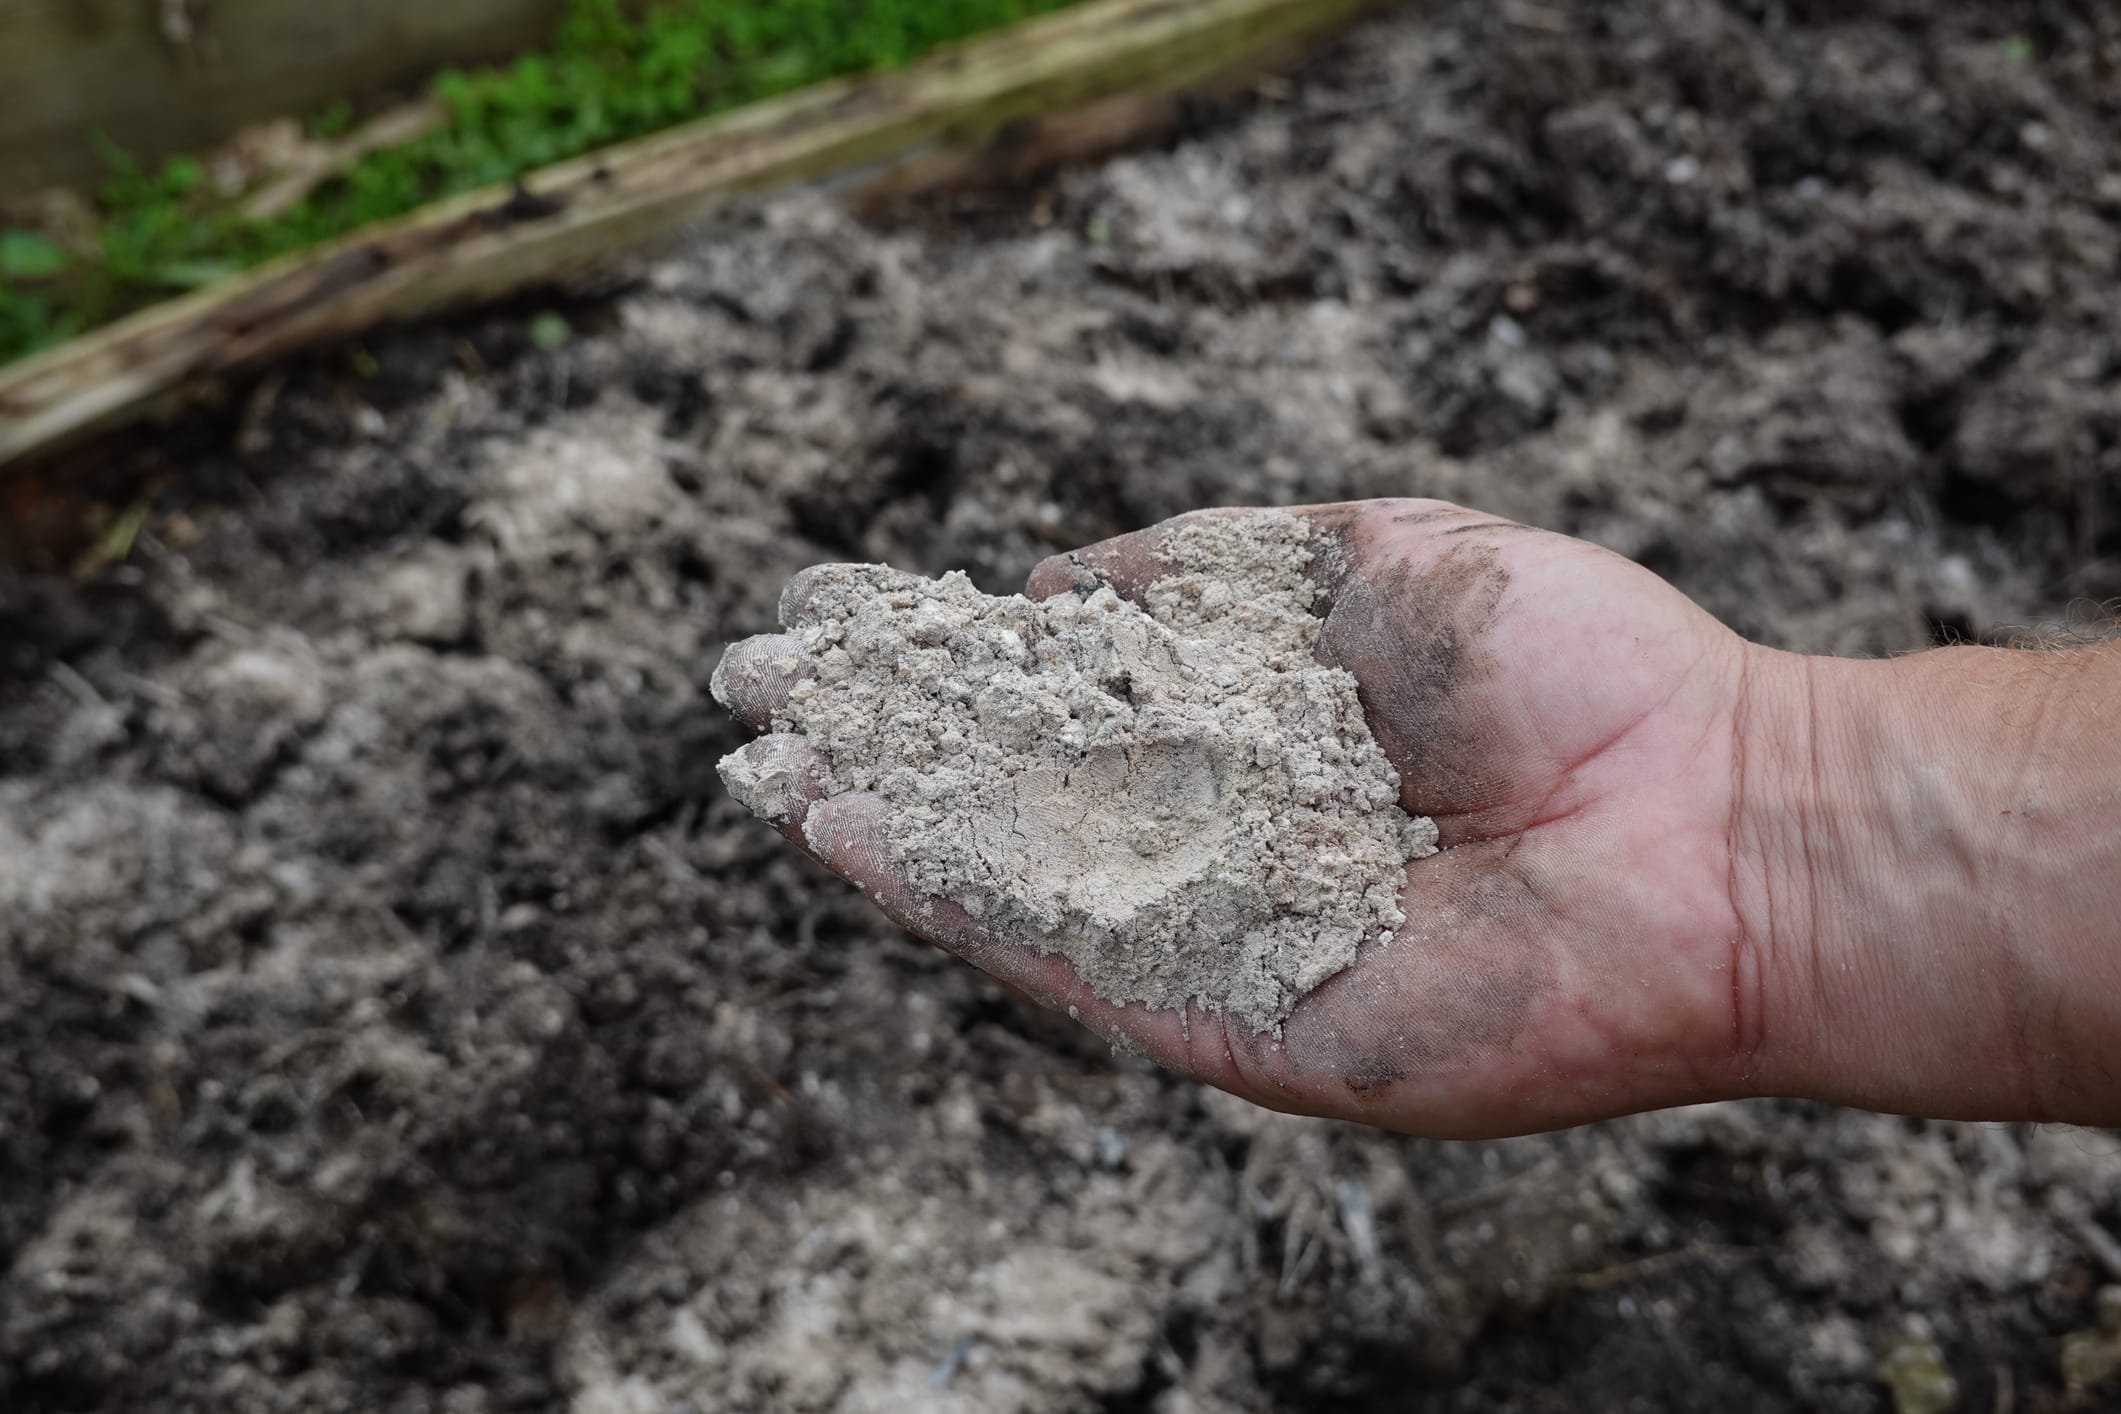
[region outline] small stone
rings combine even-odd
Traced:
[[[1896,1414],[1946,1414],[1958,1403],[1958,1384],[1934,1338],[1924,1329],[1912,1327],[1890,1346],[1878,1365],[1878,1375],[1892,1393]]]
[[[390,568],[382,577],[378,588],[379,610],[386,627],[400,637],[436,647],[462,642],[469,625],[468,575],[462,563],[437,555],[410,559]]]

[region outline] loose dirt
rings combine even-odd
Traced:
[[[1437,827],[1398,808],[1399,778],[1370,734],[1352,675],[1313,658],[1322,627],[1311,565],[1327,542],[1305,520],[1269,511],[1183,526],[1162,543],[1165,572],[1137,606],[1103,585],[1045,600],[984,596],[958,572],[934,582],[885,567],[831,567],[809,586],[800,633],[808,665],[747,663],[798,678],[774,726],[801,734],[820,757],[826,792],[873,791],[892,806],[886,845],[916,893],[957,903],[983,926],[1065,958],[1103,998],[1162,1009],[1198,1004],[1261,1032],[1277,1027],[1300,997],[1352,963],[1361,942],[1392,940],[1409,861],[1436,853]],[[762,780],[749,753],[732,753],[720,768],[733,793],[768,820],[787,816],[786,781]]]
[[[873,228],[806,194],[728,214],[610,298],[566,305],[567,346],[532,345],[533,305],[365,341],[71,470],[68,495],[149,511],[127,561],[87,582],[28,567],[0,571],[0,1404],[11,1410],[1114,1411],[1890,1408],[1879,1370],[1944,1372],[1967,1408],[2064,1408],[2063,1342],[2096,1329],[2121,1209],[2121,1140],[2056,1127],[1943,1125],[1780,1103],[1706,1107],[1501,1144],[1429,1144],[1263,1113],[1145,1068],[907,937],[761,827],[713,773],[744,737],[706,690],[726,644],[775,627],[779,585],[817,561],[881,562],[1010,594],[1042,557],[1197,506],[1433,494],[1595,540],[1648,564],[1745,633],[1785,647],[1867,655],[2050,622],[2121,593],[2120,10],[2096,2],[1438,0],[1379,19],[1315,66],[1240,103],[1203,108],[1164,148]],[[29,540],[45,509],[10,490],[0,540]]]

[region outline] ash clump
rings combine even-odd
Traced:
[[[1336,551],[1307,520],[1267,511],[1198,521],[1175,530],[1160,548],[1166,570],[1135,605],[1103,585],[1040,602],[981,594],[961,572],[932,581],[880,566],[839,566],[815,583],[799,634],[818,671],[792,691],[774,726],[803,734],[822,754],[826,792],[876,792],[891,804],[888,849],[915,890],[955,901],[993,930],[1067,957],[1092,989],[1112,1001],[1165,1009],[1195,1003],[1260,1032],[1277,1026],[1302,996],[1352,963],[1363,940],[1386,940],[1405,921],[1398,902],[1408,862],[1436,852],[1436,826],[1398,807],[1398,776],[1369,732],[1351,674],[1315,661],[1314,559]],[[740,798],[771,818],[774,790],[733,754],[722,772]]]

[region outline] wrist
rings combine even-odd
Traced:
[[[2113,1119],[2121,1084],[2100,1063],[2121,1041],[2121,752],[2111,704],[2121,701],[2121,657],[2099,649],[2065,654],[1959,647],[1875,663],[1752,651],[1734,777],[1733,896],[1756,979],[1757,1085],[1766,1090],[1951,1117]]]

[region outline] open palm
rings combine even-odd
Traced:
[[[1065,961],[984,929],[947,901],[917,897],[893,874],[884,835],[887,806],[874,795],[819,799],[806,743],[781,733],[746,749],[788,783],[781,829],[908,927],[1120,1042],[1262,1104],[1432,1134],[1487,1135],[1543,1129],[1644,1108],[1744,1092],[1761,1025],[1756,956],[1739,910],[1745,854],[1733,838],[1742,774],[1748,646],[1648,571],[1590,545],[1436,502],[1390,501],[1302,510],[1343,547],[1323,585],[1320,657],[1355,674],[1372,731],[1402,776],[1402,804],[1438,821],[1443,852],[1408,865],[1402,930],[1300,1001],[1278,1035],[1254,1035],[1214,1014],[1115,1006],[1092,995]],[[1048,561],[1031,576],[1030,593],[1041,598],[1098,579],[1135,598],[1159,575],[1166,524]],[[795,639],[771,634],[733,646],[718,679],[733,709],[762,730],[804,667]],[[800,623],[805,579],[784,597],[783,618]]]

